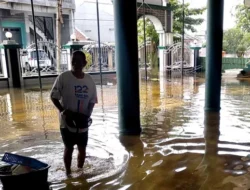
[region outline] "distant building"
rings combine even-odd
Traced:
[[[34,37],[33,22],[31,8],[30,0],[4,0],[0,2],[0,44],[5,38],[6,40],[5,34],[8,30],[13,34],[13,39],[24,47],[24,48],[34,42]],[[47,39],[56,42],[56,14],[57,10],[56,8],[57,4],[57,0],[33,0],[35,13],[36,28],[38,39],[43,40]],[[70,36],[73,32],[72,16],[75,9],[75,0],[63,0],[63,15],[64,23],[62,27],[62,45],[66,44],[70,40]]]
[[[85,1],[81,1],[77,2],[75,16],[75,25],[78,31],[82,33],[85,37],[89,39],[89,40],[98,41],[97,19],[97,15],[96,0],[83,0]],[[111,1],[109,0],[99,0],[99,4],[100,26],[100,41],[104,43],[114,43],[115,39],[114,34],[114,22],[113,5]]]
[[[97,23],[97,17],[96,0],[78,0],[80,1],[76,1],[75,24],[77,28],[80,31],[90,39],[96,41],[98,41]],[[99,0],[100,27],[101,31],[100,32],[100,41],[104,43],[114,43],[115,41],[114,28],[114,19],[113,4],[113,0]],[[166,4],[167,0],[145,0],[145,3],[157,5],[162,5]],[[138,3],[143,1],[141,0],[137,0]]]
[[[86,41],[90,40],[86,35],[79,30],[80,29],[75,28],[75,33],[77,42],[78,41]]]

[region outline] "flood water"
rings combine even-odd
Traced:
[[[197,190],[201,189],[212,190],[250,190],[250,81],[238,81],[232,76],[223,78],[222,87],[222,109],[220,114],[204,114],[205,80],[201,76],[184,77],[183,84],[180,78],[165,79],[167,78],[153,79],[147,82],[141,81],[140,85],[141,101],[141,117],[142,133],[141,138],[119,136],[117,100],[117,92],[115,83],[103,86],[103,90],[98,86],[99,104],[94,108],[93,121],[89,134],[89,144],[87,148],[87,157],[83,173],[76,168],[76,154],[74,154],[73,165],[73,178],[66,178],[62,159],[63,147],[60,136],[57,112],[51,103],[49,97],[49,89],[42,92],[36,89],[0,89],[0,158],[6,151],[34,157],[50,164],[49,179],[51,189],[56,190],[108,189],[115,190],[123,190],[127,189],[136,190]]]

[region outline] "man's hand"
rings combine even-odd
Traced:
[[[74,114],[75,113],[71,111],[67,109],[63,111],[60,113],[68,119],[72,118]]]

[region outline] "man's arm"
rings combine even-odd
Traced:
[[[51,100],[55,106],[59,111],[61,114],[68,118],[71,118],[72,117],[74,113],[71,111],[67,109],[64,109],[59,100],[54,98],[51,98]]]
[[[62,98],[62,82],[61,75],[59,75],[56,79],[51,91],[50,96],[51,100],[54,105],[59,111],[59,112],[63,112],[64,110],[64,109],[59,100]]]
[[[90,102],[88,105],[88,116],[90,117],[93,111],[93,109],[95,105],[95,103]]]
[[[51,98],[51,100],[55,106],[59,111],[60,113],[64,111],[64,109],[61,104],[59,100],[54,98]]]
[[[96,103],[98,103],[97,92],[96,86],[93,80],[92,79],[93,93],[88,105],[88,116],[90,117],[93,111],[93,109]]]

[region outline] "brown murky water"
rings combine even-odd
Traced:
[[[37,89],[21,90],[0,90],[0,157],[7,151],[34,157],[48,163],[52,166],[49,173],[50,186],[54,190],[64,189],[75,190],[87,189],[154,190],[197,190],[201,189],[244,190],[250,189],[250,81],[240,82],[230,77],[224,78],[222,86],[222,108],[221,115],[203,113],[205,85],[203,78],[195,77],[186,77],[183,83],[177,78],[166,80],[162,78],[158,80],[153,79],[147,83],[141,82],[141,120],[143,131],[141,138],[135,137],[119,137],[116,86],[104,86],[102,91],[98,86],[99,103],[94,110],[93,117],[94,121],[91,127],[89,145],[87,149],[87,158],[83,173],[77,170],[74,159],[73,168],[73,176],[70,180],[65,177],[62,159],[63,146],[61,142],[56,111],[48,98],[49,92],[45,90],[42,94]]]

